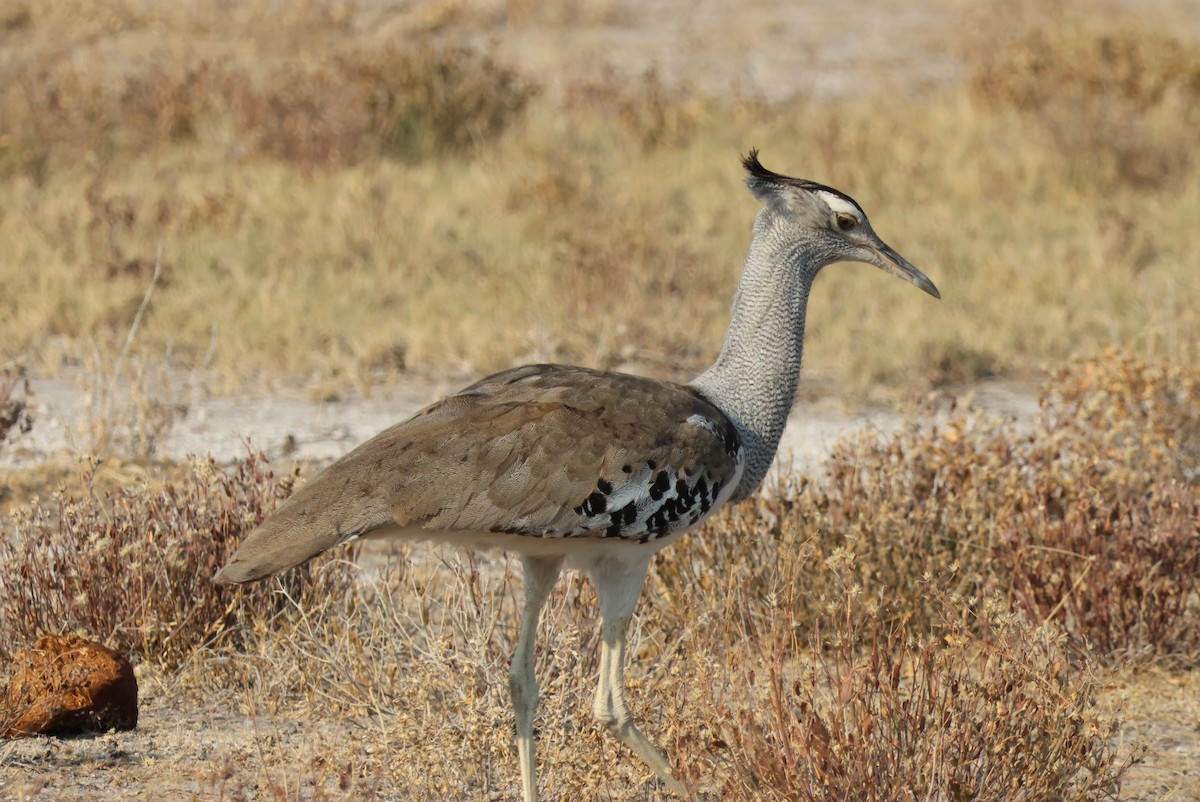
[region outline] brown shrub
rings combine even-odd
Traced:
[[[0,537],[0,596],[0,659],[10,659],[9,649],[48,633],[81,631],[146,661],[171,666],[186,658],[194,648],[224,632],[234,608],[242,618],[251,621],[275,615],[287,603],[266,584],[228,592],[218,591],[210,579],[236,548],[242,534],[262,520],[292,490],[295,474],[276,479],[262,454],[252,452],[227,472],[210,459],[194,461],[184,479],[155,488],[131,487],[77,498],[57,492],[51,504],[24,509],[14,515],[11,530]],[[280,580],[289,595],[301,599],[333,592],[345,579],[314,564],[286,573]]]
[[[789,649],[769,648],[763,688],[767,703],[732,713],[723,735],[731,745],[735,772],[723,799],[852,800],[859,802],[937,799],[964,800],[1091,800],[1111,797],[1129,763],[1119,764],[1111,740],[1116,731],[1116,721],[1096,714],[1092,705],[1100,684],[1069,660],[1053,630],[1024,624],[986,604],[984,615],[972,616],[965,600],[943,593],[935,580],[922,584],[942,618],[934,632],[905,612],[847,582],[828,602],[824,622],[810,637],[813,658],[794,660]],[[772,624],[783,633],[795,630],[786,601]]]
[[[1195,603],[1200,573],[1200,500],[1194,491],[1200,471],[1200,373],[1180,367],[1154,366],[1112,352],[1059,374],[1043,390],[1041,414],[1028,432],[1012,421],[995,420],[969,411],[928,409],[893,436],[864,435],[836,447],[822,485],[791,495],[793,508],[780,511],[814,527],[820,553],[827,555],[842,547],[855,555],[857,578],[867,591],[902,600],[903,609],[934,619],[921,578],[932,575],[953,577],[954,589],[965,597],[1005,594],[1036,623],[1050,618],[1063,624],[1079,644],[1089,644],[1099,655],[1193,653],[1200,647],[1200,610]],[[819,571],[810,581],[824,587]]]
[[[384,156],[411,159],[438,153],[465,150],[495,139],[520,115],[536,92],[535,86],[511,67],[471,48],[456,46],[439,49],[423,48],[407,51],[390,48],[371,54],[364,54],[344,67],[350,81],[360,84],[366,90],[372,148]]]
[[[1030,442],[1029,498],[1006,520],[997,522],[993,552],[1019,606],[1035,618],[1059,620],[1096,654],[1195,653],[1200,649],[1200,612],[1195,608],[1200,581],[1200,497],[1195,493],[1200,472],[1200,376],[1193,370],[1147,363],[1110,352],[1104,358],[1058,374],[1045,398],[1041,436]]]
[[[1180,652],[1194,654],[1200,642],[1194,606],[1200,560],[1200,521],[1194,487],[1171,481],[1139,500],[1083,503],[1058,512],[1042,507],[1031,511],[1018,524],[1026,528],[1001,530],[994,550],[1000,568],[1010,577],[1014,602],[1033,619],[1060,621],[1088,653],[1114,656]]]
[[[369,157],[415,159],[438,153],[462,151],[495,138],[522,113],[536,89],[512,68],[472,48],[460,46],[368,47],[336,48],[315,37],[312,49],[263,57],[257,65],[202,55],[191,49],[167,52],[118,74],[95,74],[75,66],[66,54],[52,54],[7,69],[0,90],[0,176],[24,172],[43,179],[53,153],[88,151],[105,157],[115,151],[135,151],[199,138],[208,123],[231,123],[238,136],[233,158],[270,158],[306,167],[351,164]]]

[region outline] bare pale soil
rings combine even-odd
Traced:
[[[407,751],[425,748],[419,737],[408,742],[386,738],[386,727],[371,721],[294,715],[244,714],[254,700],[219,696],[201,700],[179,700],[177,689],[143,677],[142,721],[137,731],[74,739],[44,739],[0,745],[0,791],[15,802],[28,800],[159,799],[321,798],[313,786],[327,790],[329,798],[387,798],[385,777],[391,762],[404,760]],[[1200,690],[1194,673],[1176,674],[1152,671],[1130,680],[1115,680],[1105,702],[1121,704],[1127,710],[1120,738],[1126,749],[1148,746],[1145,762],[1131,770],[1120,798],[1129,802],[1189,802],[1200,799]],[[510,799],[519,797],[514,750],[510,764],[494,768],[498,786],[471,799]],[[575,770],[582,771],[602,753],[608,759],[627,759],[593,737],[579,738]],[[625,791],[609,790],[613,799],[669,799],[673,796],[654,790],[653,782],[644,777]],[[509,720],[498,717],[494,726],[503,729]],[[646,689],[648,703],[654,688]]]

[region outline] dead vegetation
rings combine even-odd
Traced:
[[[102,492],[92,489],[90,465],[83,479],[84,495],[56,492],[52,498],[15,511],[0,541],[0,561],[6,577],[0,584],[0,660],[10,660],[12,651],[46,633],[84,631],[120,650],[157,665],[172,668],[222,632],[235,608],[241,621],[268,620],[286,606],[281,597],[263,589],[221,595],[210,580],[241,537],[292,491],[294,474],[277,479],[260,454],[253,452],[227,472],[209,460],[196,460],[181,479],[154,486],[138,483]],[[322,574],[334,582],[314,581],[310,568],[293,573],[282,587],[299,601],[338,591],[336,577]]]
[[[717,349],[755,204],[740,188],[736,152],[757,145],[772,166],[832,183],[861,199],[884,235],[949,291],[936,316],[864,268],[834,267],[818,283],[806,370],[876,396],[965,383],[1088,354],[1116,341],[1141,353],[1185,357],[1200,336],[1199,296],[1185,269],[1197,248],[1194,140],[1197,61],[1193,45],[1111,15],[1040,11],[1020,2],[989,7],[986,31],[964,27],[963,83],[882,105],[868,91],[770,102],[755,96],[714,97],[651,72],[629,76],[616,67],[542,91],[544,81],[451,33],[491,30],[497,11],[450,3],[422,14],[329,2],[246,3],[217,16],[200,6],[112,2],[79,8],[62,2],[17,3],[1,27],[0,137],[0,282],[0,356],[49,372],[118,350],[162,248],[162,276],[131,357],[209,372],[228,385],[297,376],[335,388],[364,389],[399,372],[454,368],[477,374],[526,357],[687,374]]]
[[[832,534],[824,551],[842,547],[855,556],[858,579],[865,587],[881,587],[904,601],[904,614],[934,621],[936,613],[926,608],[930,594],[915,581],[926,576],[944,576],[964,598],[986,598],[1000,593],[1033,622],[1058,621],[1080,649],[1095,657],[1180,655],[1190,662],[1200,653],[1200,612],[1194,604],[1200,572],[1200,499],[1196,495],[1200,434],[1200,391],[1193,370],[1147,363],[1112,351],[1058,374],[1043,391],[1040,414],[1027,433],[1014,423],[954,408],[939,414],[937,402],[892,438],[867,436],[838,445],[830,461],[826,489],[811,502],[812,494],[796,494],[803,524]]]
[[[61,44],[19,48],[8,57],[0,103],[6,112],[0,125],[0,176],[27,175],[41,182],[62,167],[62,160],[83,150],[103,162],[133,153],[193,145],[224,128],[238,144],[231,161],[277,160],[296,167],[334,169],[378,157],[410,160],[461,151],[494,139],[519,116],[535,91],[533,83],[477,49],[451,44],[421,45],[367,44],[347,27],[346,14],[327,4],[297,5],[290,14],[279,15],[266,3],[247,4],[218,22],[195,9],[112,4],[94,10],[96,22],[112,11],[125,17],[99,36],[122,38],[165,25],[173,35],[155,44],[149,58],[131,70],[93,63]],[[70,13],[67,4],[34,4],[11,31],[42,34]],[[202,30],[213,25],[243,26],[233,42],[221,39],[227,31]],[[411,41],[427,40],[428,31],[412,30]],[[199,36],[181,36],[182,32],[200,26]],[[261,25],[268,17],[273,23],[269,32]],[[237,46],[255,47],[253,57]]]
[[[946,592],[938,577],[931,577],[924,585],[941,619],[933,632],[882,590],[870,595],[848,581],[840,597],[829,600],[821,621],[798,624],[812,630],[810,659],[796,661],[780,646],[764,666],[765,701],[738,711],[726,733],[732,744],[735,783],[722,799],[835,800],[1092,800],[1113,798],[1130,763],[1118,758],[1113,740],[1119,723],[1094,709],[1099,682],[1068,659],[1056,628],[1024,624],[989,598],[973,613],[973,602]],[[786,598],[775,624],[779,634],[797,626]],[[830,567],[835,574],[850,566]]]

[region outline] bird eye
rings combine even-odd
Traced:
[[[839,230],[844,232],[855,228],[858,222],[854,217],[844,214],[838,214],[836,217],[836,223]]]

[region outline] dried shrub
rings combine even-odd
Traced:
[[[437,153],[459,151],[496,139],[523,111],[536,92],[535,86],[510,66],[474,49],[458,46],[439,49],[423,48],[407,51],[390,48],[346,64],[347,79],[366,88],[371,138],[375,149],[384,156],[409,159]]]
[[[7,68],[0,90],[0,176],[21,172],[44,178],[49,158],[56,152],[87,150],[106,155],[115,151],[135,151],[200,138],[207,124],[228,123],[238,133],[236,157],[270,158],[305,167],[352,164],[370,157],[413,159],[438,153],[462,151],[498,137],[522,112],[537,89],[511,67],[477,50],[465,46],[333,47],[314,32],[312,47],[262,57],[257,65],[202,55],[189,48],[161,55],[118,74],[96,74],[76,67],[66,55],[56,54]]]
[[[140,63],[136,70],[116,75],[82,66],[68,53],[52,51],[30,60],[5,65],[0,92],[0,105],[6,112],[0,119],[0,177],[23,171],[37,178],[44,178],[50,156],[57,151],[88,151],[104,155],[114,150],[139,151],[150,147],[195,139],[203,122],[227,107],[227,89],[237,83],[228,80],[226,70],[187,50]]]
[[[21,372],[6,369],[0,372],[0,445],[2,445],[12,432],[27,433],[32,429],[33,419],[28,407],[28,399],[31,393],[29,381]]]
[[[252,452],[227,472],[210,459],[195,461],[180,482],[168,482],[157,488],[133,487],[76,497],[56,492],[51,505],[35,506],[14,513],[11,530],[0,539],[0,657],[9,660],[12,651],[46,633],[80,632],[147,661],[172,667],[188,656],[195,647],[225,631],[234,608],[247,621],[274,616],[287,602],[266,584],[229,592],[217,590],[210,579],[237,546],[241,536],[260,521],[293,489],[295,474],[276,479],[262,454]],[[311,565],[285,573],[281,580],[286,591],[299,600],[331,593],[347,581],[343,575]]]
[[[262,74],[252,75],[237,74],[227,76],[223,90],[228,99],[229,114],[237,131],[243,137],[248,154],[302,166],[355,164],[371,152],[369,139],[370,121],[366,87],[349,82],[337,65],[324,59],[310,63],[282,62]]]
[[[843,547],[855,555],[858,579],[869,592],[885,592],[927,621],[936,619],[936,608],[931,608],[920,580],[930,575],[953,576],[956,590],[964,596],[978,596],[998,589],[989,553],[997,517],[1003,516],[1014,489],[1011,468],[1020,464],[1020,445],[1009,423],[949,408],[949,418],[936,424],[939,406],[932,402],[897,433],[887,438],[868,433],[844,441],[834,448],[822,481],[803,502],[819,510],[816,535],[826,556]]]
[[[1002,533],[995,550],[1000,569],[1010,575],[1014,602],[1034,619],[1061,621],[1087,652],[1113,657],[1163,653],[1195,654],[1200,643],[1194,606],[1200,560],[1200,521],[1194,487],[1170,481],[1145,499],[1075,507],[1056,513],[1043,508],[1031,511],[1020,524],[1032,527],[1023,532],[1011,528]]]
[[[144,146],[194,140],[200,133],[202,123],[224,108],[231,76],[218,65],[189,51],[185,51],[170,58],[150,62],[143,71],[130,74],[123,79],[110,97],[110,113],[118,116],[105,122],[126,146]]]
[[[1100,655],[1194,653],[1200,646],[1200,605],[1196,605],[1200,562],[1200,501],[1195,492],[1200,463],[1200,375],[1194,369],[1148,363],[1112,352],[1059,374],[1043,390],[1041,414],[1028,432],[1016,424],[950,408],[939,421],[929,409],[892,437],[863,436],[838,445],[828,465],[825,485],[798,499],[808,520],[815,520],[822,554],[846,547],[857,556],[856,570],[863,587],[903,599],[905,608],[934,619],[920,578],[954,573],[957,591],[967,597],[1004,593],[1034,620],[1059,620],[1076,639]]]
[[[1176,91],[1192,96],[1200,92],[1200,60],[1192,46],[1167,34],[1129,27],[1101,29],[1084,24],[1082,20],[1053,19],[1019,32],[1001,46],[978,53],[970,78],[972,90],[983,100],[1034,112],[1064,102],[1090,103],[1103,99],[1123,102],[1140,111],[1150,111]]]
[[[1007,577],[1016,602],[1034,618],[1060,620],[1090,651],[1105,655],[1182,653],[1195,655],[1200,649],[1200,610],[1197,605],[1200,582],[1200,498],[1195,491],[1200,474],[1200,373],[1169,365],[1153,365],[1111,352],[1102,359],[1059,373],[1043,401],[1043,431],[1029,441],[1028,495],[1006,520],[998,521],[993,547],[999,570]]]
[[[933,402],[895,435],[868,434],[839,443],[824,470],[810,478],[788,476],[755,501],[722,512],[709,526],[658,560],[647,597],[661,631],[704,632],[690,654],[721,655],[706,684],[711,717],[679,727],[709,756],[710,768],[692,773],[693,782],[717,781],[721,799],[930,799],[1110,799],[1129,764],[1118,762],[1111,739],[1117,725],[1091,708],[1102,687],[1088,666],[1130,655],[1194,659],[1200,637],[1200,496],[1200,372],[1190,365],[1154,364],[1111,351],[1052,376],[1042,393],[1040,416],[1024,425]]]
[[[968,622],[970,604],[928,582],[923,584],[942,617],[935,632],[854,584],[845,584],[829,602],[823,624],[810,636],[811,658],[796,662],[785,649],[775,648],[765,673],[766,704],[732,714],[723,736],[730,744],[736,771],[723,799],[852,800],[859,802],[936,799],[959,800],[1088,800],[1112,798],[1129,763],[1118,763],[1112,742],[1117,722],[1096,713],[1092,705],[1100,684],[1069,660],[1055,631],[1022,623],[1003,611],[1004,605],[984,605],[984,614]],[[786,601],[773,625],[786,633],[794,628]]]
[[[980,380],[993,377],[1001,372],[1001,359],[988,348],[977,348],[957,340],[930,343],[927,347],[926,360],[929,385],[936,388],[957,387],[969,385]]]

